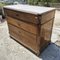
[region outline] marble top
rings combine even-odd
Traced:
[[[36,6],[28,5],[24,5],[26,4],[22,5],[24,4],[20,4],[16,5],[12,5],[4,6],[4,8],[10,9],[18,11],[20,11],[33,14],[42,14],[48,12],[52,10],[55,10],[55,8],[47,7]]]

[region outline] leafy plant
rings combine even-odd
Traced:
[[[41,4],[45,6],[50,6],[50,3],[59,2],[60,2],[60,0],[26,0],[28,4],[35,5],[39,5],[39,1],[40,3]]]

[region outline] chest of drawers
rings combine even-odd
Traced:
[[[39,55],[44,48],[51,42],[51,36],[53,24],[55,12],[55,9],[54,8],[42,7],[35,6],[23,5],[13,5],[9,6],[5,6],[4,9],[4,10],[6,17],[8,25],[10,36],[23,45],[28,48],[32,51],[38,55]]]

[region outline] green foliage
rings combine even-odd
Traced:
[[[58,0],[56,1],[60,3],[60,0]]]
[[[41,0],[27,0],[27,3],[30,4],[34,5],[39,4],[37,3]]]
[[[25,0],[29,2],[26,3],[31,4],[35,5],[33,4],[38,5],[39,2],[43,3],[42,4],[46,2],[49,3],[55,3],[60,2],[60,0]]]
[[[0,7],[7,5],[4,3],[0,3]]]
[[[33,4],[33,0],[27,0],[28,5],[29,4]]]

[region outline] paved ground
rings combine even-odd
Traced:
[[[43,52],[40,57],[41,58],[43,59],[41,60],[60,60],[60,47],[56,46],[55,44],[51,43]]]
[[[35,55],[25,48],[19,44],[9,37],[8,29],[6,20],[5,22],[1,23],[0,21],[0,60],[60,60],[60,47],[56,46],[56,44],[58,45],[60,45],[60,42],[56,42],[58,43],[54,44],[52,43],[46,48],[40,56],[40,57],[35,56]],[[60,16],[59,12],[60,13],[59,11],[56,11],[56,13],[55,17],[56,15],[54,25],[52,38],[52,42],[56,43],[55,42],[58,41],[59,41],[60,37],[58,36],[60,36],[59,32],[60,32],[59,28],[60,30],[60,20],[59,22],[60,18],[57,16]],[[54,37],[57,36],[56,38]],[[1,20],[1,19],[0,18],[0,20]]]
[[[54,22],[53,31],[51,40],[53,41],[51,42],[57,42],[55,41],[60,40],[60,11],[56,11]]]

